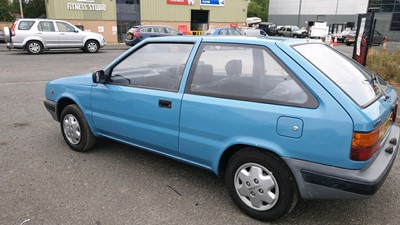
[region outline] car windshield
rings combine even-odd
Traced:
[[[296,26],[293,26],[292,29],[293,31],[300,30],[300,28]]]
[[[364,106],[369,103],[377,97],[379,93],[379,88],[374,88],[371,74],[361,66],[323,44],[307,44],[303,45],[298,45],[293,47],[297,51],[313,64],[330,79],[360,106]]]

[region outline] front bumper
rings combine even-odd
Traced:
[[[45,100],[44,101],[44,105],[45,107],[51,115],[53,119],[57,121],[58,123],[59,119],[58,121],[57,110],[57,103],[47,99]]]
[[[360,170],[353,170],[324,165],[290,158],[283,158],[292,171],[296,179],[302,199],[358,199],[367,198],[376,193],[385,180],[393,165],[398,151],[399,145],[400,128],[394,124],[385,142],[371,163],[367,167]],[[389,143],[395,138],[396,144]],[[388,153],[386,149],[392,149],[392,153]]]

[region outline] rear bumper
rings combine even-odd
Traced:
[[[57,103],[49,100],[47,99],[45,100],[44,101],[44,105],[45,107],[51,115],[54,120],[58,121],[57,112]]]
[[[353,170],[329,166],[290,158],[283,158],[292,171],[296,179],[301,197],[304,199],[354,199],[367,198],[376,193],[385,180],[391,169],[395,160],[399,146],[400,127],[393,125],[390,133],[386,140],[385,144],[381,148],[371,163],[367,167],[360,170]],[[396,145],[388,142],[393,139],[396,139]],[[385,149],[392,149],[393,153],[388,153]]]
[[[125,40],[125,44],[128,46],[133,46],[140,42],[141,41],[137,38],[135,38],[131,40],[127,39]]]

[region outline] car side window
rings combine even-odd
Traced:
[[[47,32],[53,32],[55,31],[54,24],[52,21],[43,21],[39,22],[38,26],[38,30],[40,31]]]
[[[162,28],[164,27],[154,27],[154,31],[152,32],[159,33],[165,33],[164,29]]]
[[[27,21],[23,20],[25,21],[20,21],[19,25],[18,26],[18,30],[30,30],[33,25],[36,22],[34,21]]]
[[[180,33],[180,32],[171,28],[167,27],[165,27],[166,33],[175,34],[176,35]]]
[[[63,22],[56,22],[57,27],[59,32],[75,32],[75,28],[68,24]]]
[[[266,47],[226,44],[217,45],[213,44],[203,44],[202,48],[192,69],[186,89],[186,92],[200,95],[259,102],[272,103],[283,105],[290,105],[314,108],[316,100],[310,93],[297,79],[294,75],[290,73],[276,57]]]
[[[190,43],[150,43],[134,52],[115,66],[112,70],[110,80],[110,84],[131,86],[145,88],[172,91],[178,91],[182,76],[189,56],[194,44]]]

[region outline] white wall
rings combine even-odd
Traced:
[[[353,15],[361,13],[366,13],[368,4],[368,0],[302,0],[301,9],[301,15],[335,15],[337,10],[337,15]],[[298,15],[299,9],[300,0],[270,0],[269,7],[269,15]]]

